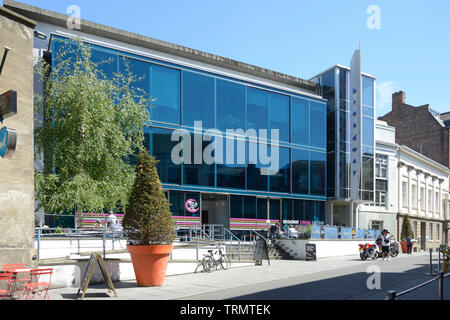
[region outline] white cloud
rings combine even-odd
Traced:
[[[382,116],[391,111],[392,103],[392,94],[396,92],[396,83],[392,81],[386,81],[382,82],[377,82],[376,88],[377,87],[376,93],[377,95],[377,116]]]

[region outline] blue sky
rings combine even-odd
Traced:
[[[450,18],[450,0],[423,1],[335,0],[312,1],[296,0],[154,0],[21,0],[21,2],[65,14],[69,5],[78,5],[81,10],[81,18],[121,29],[215,54],[307,79],[336,64],[349,65],[354,51],[361,41],[363,52],[363,71],[374,75],[377,79],[377,115],[380,116],[390,111],[392,93],[401,90],[405,91],[408,105],[429,105],[438,112],[450,111]],[[379,29],[369,29],[366,22],[374,16],[366,11],[373,4],[380,9],[379,20],[381,24]]]

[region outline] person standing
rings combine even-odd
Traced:
[[[390,246],[391,236],[388,231],[389,230],[384,229],[382,232],[381,238],[382,242],[382,261],[384,261],[384,258],[387,257],[387,260],[390,261]]]
[[[269,237],[272,241],[279,238],[280,236],[280,227],[279,223],[275,223],[277,224],[271,226],[269,230]]]
[[[407,235],[406,242],[407,250],[407,254],[411,255],[412,253],[412,239],[408,236]]]

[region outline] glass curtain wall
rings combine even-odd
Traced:
[[[361,193],[361,200],[370,202],[374,202],[374,197],[375,183],[374,179],[375,161],[375,136],[374,138],[375,130],[375,125],[374,84],[374,79],[362,75],[362,84],[363,88],[362,101],[362,153],[363,151],[362,160]]]
[[[265,197],[294,197],[305,199],[300,201],[326,201],[327,186],[327,104],[322,100],[235,79],[100,46],[90,45],[93,53],[92,60],[102,62],[99,66],[105,77],[110,78],[115,73],[126,73],[130,71],[138,80],[132,85],[154,100],[150,109],[151,118],[144,128],[145,145],[149,152],[159,160],[158,172],[165,189],[196,187],[196,191],[235,193],[242,191]],[[252,196],[232,200],[237,210],[229,215],[240,215],[239,202],[242,207],[242,218],[254,218],[262,214],[262,201],[258,209],[256,198]],[[173,207],[174,215],[185,216],[183,202],[186,196],[182,191],[170,191],[169,197]],[[210,164],[205,162],[203,155],[194,148],[196,142],[200,143],[201,151],[210,148],[212,156],[223,155],[223,161]],[[275,216],[277,212],[295,212],[295,205],[284,208],[281,202],[272,206],[268,202],[266,209],[268,216]],[[53,63],[57,62],[57,53],[67,40],[54,35],[51,47]],[[182,160],[191,159],[189,163],[174,164],[172,150],[181,146],[179,154]],[[186,134],[177,140],[171,136],[175,129],[184,129]],[[210,146],[219,147],[220,137],[224,138],[227,131],[233,131],[222,142],[223,149],[219,152]],[[309,213],[310,217],[321,217],[321,211],[313,206]],[[265,151],[272,162],[268,164],[261,160],[261,154]],[[195,130],[196,122],[201,122],[202,131]],[[218,134],[204,132],[210,129],[220,130]],[[278,135],[272,135],[270,130],[277,130]],[[194,163],[196,158],[201,159],[201,163]],[[334,92],[334,83],[328,89]],[[267,135],[258,130],[268,130]],[[271,168],[277,158],[278,162]],[[278,157],[271,153],[277,152]],[[230,149],[225,148],[229,143]]]
[[[349,138],[350,130],[350,70],[340,67],[336,67],[313,79],[320,85],[320,93],[324,99],[328,99],[327,108],[327,192],[328,198],[344,199],[348,199],[350,195],[350,184],[349,180],[350,160],[350,142]],[[374,158],[375,140],[374,136],[375,126],[375,90],[374,92],[375,81],[373,78],[362,75],[362,82],[363,89],[362,98],[362,139],[361,184],[360,188],[362,200],[373,202],[375,189],[374,174],[375,163]],[[294,176],[297,171],[293,170]]]

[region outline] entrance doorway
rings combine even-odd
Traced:
[[[202,194],[202,206],[201,219],[202,225],[222,225],[226,228],[229,228],[228,198],[229,197],[225,195],[209,194]]]
[[[425,222],[421,222],[421,235],[420,242],[421,250],[426,250],[426,224]]]

